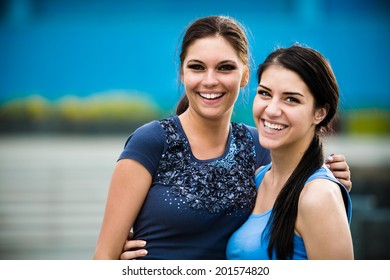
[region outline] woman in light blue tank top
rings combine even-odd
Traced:
[[[280,48],[269,55],[258,71],[258,90],[253,106],[255,122],[259,132],[260,144],[271,151],[271,163],[261,168],[257,173],[255,181],[258,191],[254,209],[250,217],[229,239],[227,247],[227,259],[353,259],[353,247],[349,224],[351,220],[351,202],[348,192],[325,166],[320,132],[328,127],[336,112],[339,96],[338,85],[330,65],[322,55],[311,48],[296,45],[288,48]]]

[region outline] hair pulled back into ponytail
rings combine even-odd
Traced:
[[[188,109],[189,105],[189,101],[186,95],[184,95],[180,100],[176,108],[176,114],[179,115],[183,113]]]
[[[327,108],[327,115],[317,126],[311,143],[305,152],[297,166],[281,190],[275,202],[271,216],[268,225],[270,229],[268,233],[269,241],[268,254],[271,259],[275,250],[277,259],[287,259],[291,258],[294,248],[294,231],[298,210],[298,203],[300,194],[307,180],[317,169],[321,168],[324,162],[323,148],[320,136],[320,131],[329,129],[330,124],[336,113],[339,99],[339,91],[337,82],[335,76],[331,67],[327,60],[318,52],[310,48],[297,45],[286,48],[280,48],[271,53],[259,67],[258,72],[258,81],[260,84],[262,73],[271,65],[279,65],[298,74],[308,87],[315,100],[314,108]]]

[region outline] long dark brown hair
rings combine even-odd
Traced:
[[[189,26],[184,34],[181,46],[181,51],[179,56],[180,60],[180,69],[181,69],[187,54],[189,46],[199,39],[212,36],[221,36],[226,39],[237,52],[240,58],[245,65],[249,65],[249,58],[248,41],[245,28],[236,20],[230,17],[224,16],[210,16],[198,19]],[[184,94],[184,95],[179,102],[176,109],[176,114],[180,115],[182,113],[188,108],[189,104],[188,97]]]
[[[295,224],[298,210],[298,201],[301,192],[307,179],[318,169],[324,164],[323,146],[320,137],[320,133],[330,129],[330,124],[337,111],[339,96],[339,88],[333,71],[328,61],[317,51],[310,48],[297,45],[287,48],[280,48],[271,53],[266,59],[263,64],[259,65],[257,76],[260,84],[262,73],[271,65],[279,65],[298,74],[308,87],[315,100],[315,108],[327,107],[328,111],[327,115],[316,127],[316,131],[311,143],[293,172],[280,192],[275,202],[268,226],[270,230],[268,235],[269,239],[268,255],[271,259],[275,249],[277,259],[289,259],[293,256],[294,244],[293,240]]]

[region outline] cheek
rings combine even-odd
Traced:
[[[290,113],[286,113],[288,116],[291,123],[294,123],[299,125],[299,127],[304,128],[311,127],[309,126],[313,125],[313,114],[306,110],[302,110],[298,112],[296,112],[294,111]]]
[[[260,116],[263,110],[264,110],[263,105],[259,99],[260,98],[255,97],[253,101],[252,109],[253,111],[253,115],[255,118]]]
[[[241,81],[242,83],[241,77],[240,75],[230,76],[229,76],[224,75],[219,77],[219,81],[226,86],[229,90],[233,90],[235,91],[241,88]]]
[[[192,75],[186,75],[182,80],[182,82],[184,86],[184,87],[188,88],[189,86],[189,88],[194,87],[197,83],[197,82],[196,78]]]

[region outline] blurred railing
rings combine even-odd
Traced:
[[[0,259],[91,259],[101,223],[111,174],[118,155],[121,151],[127,135],[120,136],[76,135],[72,136],[46,135],[28,135],[6,136],[2,135],[0,141]],[[352,230],[356,259],[390,259],[390,253],[387,249],[390,239],[390,159],[389,138],[338,137],[326,139],[326,151],[345,154],[351,168],[353,184],[352,194],[353,206]]]

